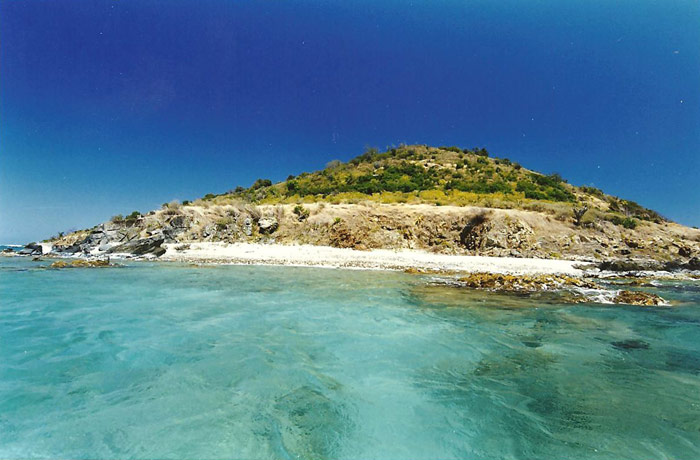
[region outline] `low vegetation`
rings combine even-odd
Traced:
[[[199,203],[227,204],[240,201],[261,204],[296,204],[319,202],[356,204],[367,201],[389,204],[399,203],[490,207],[494,208],[534,210],[555,215],[558,219],[571,221],[578,225],[591,225],[594,220],[611,222],[627,229],[634,229],[640,221],[664,222],[664,218],[657,213],[634,202],[607,195],[595,187],[571,185],[558,174],[542,174],[527,169],[509,159],[493,157],[485,148],[461,148],[456,146],[430,147],[423,145],[401,146],[381,152],[374,148],[369,148],[362,154],[345,163],[334,159],[322,170],[288,177],[286,181],[275,183],[268,179],[257,179],[250,188],[238,187],[222,195],[207,194]],[[304,219],[303,213],[298,215],[300,221]]]

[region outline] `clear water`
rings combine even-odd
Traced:
[[[551,458],[584,459],[700,459],[700,285],[672,283],[651,290],[681,303],[674,309],[589,305],[562,306],[547,300],[487,294],[430,285],[427,279],[398,273],[275,267],[195,267],[144,263],[109,269],[43,270],[44,262],[0,257],[0,458],[203,458],[522,459]]]

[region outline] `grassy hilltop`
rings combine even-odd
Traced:
[[[541,211],[559,215],[582,212],[585,205],[588,209],[578,220],[581,225],[601,219],[632,229],[641,220],[659,223],[666,220],[656,212],[645,208],[634,202],[607,195],[597,188],[572,186],[557,174],[545,175],[525,168],[506,158],[492,158],[485,148],[463,149],[456,147],[430,147],[422,145],[401,146],[381,153],[373,148],[346,163],[334,159],[324,170],[287,177],[286,181],[274,184],[268,179],[259,179],[249,188],[240,187],[221,195],[206,194],[202,201],[223,204],[241,200],[261,204],[277,204],[321,202],[352,204],[367,201],[389,204],[398,203],[470,206]]]

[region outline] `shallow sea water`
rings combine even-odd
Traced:
[[[46,263],[17,258],[0,258],[0,458],[197,458],[528,459],[543,458],[592,459],[700,459],[700,283],[669,282],[650,290],[678,303],[675,308],[644,308],[590,304],[558,305],[555,299],[500,295],[431,285],[429,278],[389,272],[281,267],[228,266],[212,267],[140,263],[105,269],[44,270]]]

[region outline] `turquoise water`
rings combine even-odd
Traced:
[[[553,458],[581,459],[700,458],[700,284],[672,282],[651,290],[681,303],[674,309],[589,305],[561,306],[554,300],[488,294],[432,285],[424,278],[397,273],[281,267],[199,267],[140,263],[109,269],[43,270],[48,263],[16,258],[0,258],[0,458],[205,458],[520,459]]]

